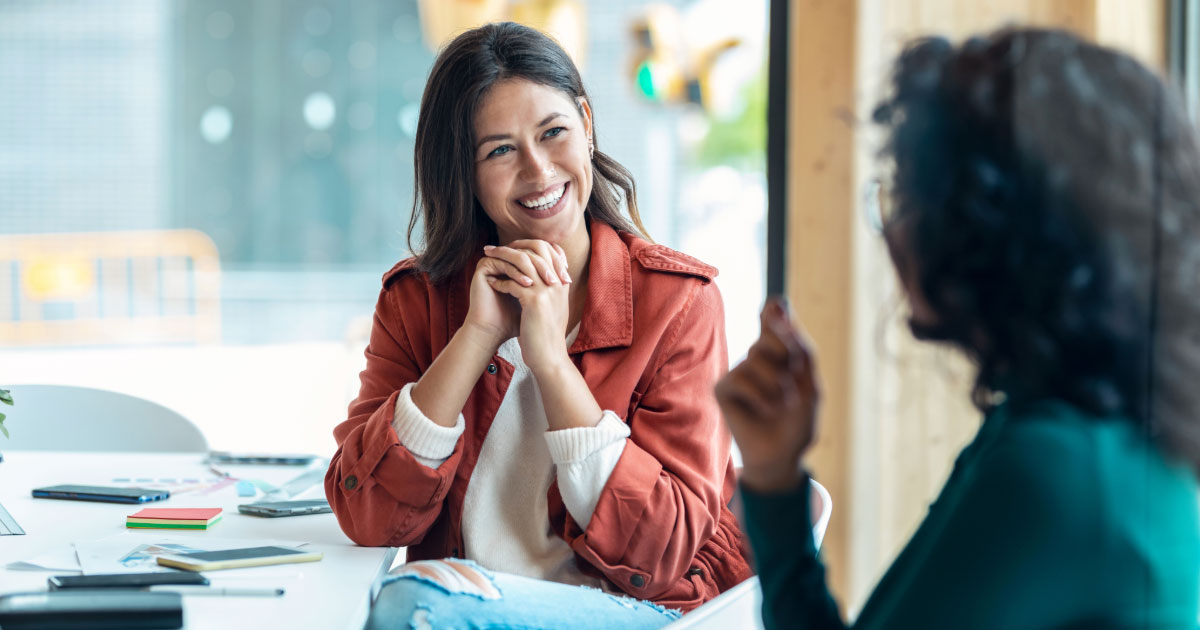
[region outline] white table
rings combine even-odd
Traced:
[[[45,590],[47,577],[61,571],[17,571],[4,568],[12,561],[25,560],[80,540],[94,540],[125,532],[124,517],[144,507],[223,507],[223,518],[208,531],[147,530],[174,536],[306,540],[309,549],[324,553],[322,561],[233,571],[277,570],[279,585],[287,589],[284,597],[184,597],[185,629],[273,627],[295,629],[361,628],[368,612],[371,587],[388,569],[396,555],[396,549],[358,547],[342,533],[332,514],[263,519],[238,513],[237,505],[255,500],[239,497],[232,485],[206,495],[183,493],[144,506],[31,498],[31,488],[59,484],[110,485],[116,477],[154,478],[213,477],[200,454],[154,454],[3,451],[4,461],[0,465],[0,500],[27,535],[0,536],[0,593]],[[277,485],[302,473],[302,466],[241,466],[222,468],[236,477],[255,478]],[[319,485],[305,495],[323,495]],[[214,580],[222,572],[210,572]]]

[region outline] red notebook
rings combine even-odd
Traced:
[[[160,519],[179,520],[208,520],[222,512],[222,508],[145,508],[128,517],[133,518]]]
[[[126,524],[128,528],[198,529],[206,529],[221,518],[222,508],[147,508],[127,517]]]

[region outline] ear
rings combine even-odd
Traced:
[[[581,115],[584,125],[586,136],[590,139],[593,137],[592,116],[590,105],[585,97],[580,96],[575,99],[576,103]]]

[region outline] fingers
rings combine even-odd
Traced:
[[[543,281],[549,285],[566,283],[559,272],[559,265],[558,254],[551,244],[545,241],[537,240],[525,240],[508,244],[511,247],[533,253],[532,257],[542,274]]]
[[[526,273],[530,273],[529,268],[536,270],[538,277],[548,285],[571,283],[565,252],[560,246],[539,239],[520,239],[501,247],[485,247],[485,255],[502,258],[521,268]],[[520,253],[529,258],[529,267],[526,266]]]
[[[537,254],[530,251],[503,246],[497,247],[488,245],[484,248],[485,256],[505,261],[519,269],[526,276],[539,279],[546,284],[557,284],[557,276],[550,272],[549,264]]]
[[[770,411],[777,414],[782,409],[793,407],[802,399],[794,376],[786,366],[774,361],[765,360],[760,356],[748,358],[730,372],[732,387],[736,389],[741,397],[749,401],[759,411]]]
[[[524,273],[516,266],[506,261],[498,258],[484,257],[478,262],[477,271],[482,270],[488,277],[495,276],[507,277],[523,287],[528,287],[533,285],[534,280]]]
[[[812,342],[803,329],[796,327],[788,320],[783,325],[773,324],[777,329],[777,334],[788,350],[788,368],[800,393],[805,396],[815,399],[819,393],[819,382],[816,358]]]
[[[794,349],[791,343],[792,336],[789,331],[792,326],[783,306],[778,298],[773,297],[768,299],[760,314],[760,336],[753,346],[752,351],[757,353],[765,359],[783,363],[788,362],[788,353]]]
[[[806,376],[806,380],[815,377],[815,362],[811,342],[804,333],[792,323],[790,311],[782,298],[773,297],[768,299],[760,315],[761,329],[760,338],[751,349],[752,353],[757,353],[766,359],[775,361],[797,377]]]
[[[818,380],[810,342],[792,323],[786,307],[776,297],[768,301],[761,314],[762,329],[759,337],[749,350],[746,359],[731,371],[731,385],[737,387],[744,404],[760,410],[764,408],[791,408],[804,403],[815,403],[819,396]]]
[[[517,297],[520,291],[526,287],[513,280],[503,277],[488,275],[485,279],[491,288],[499,292],[512,296]]]
[[[770,404],[758,392],[758,388],[752,384],[745,374],[735,371],[728,374],[718,382],[715,391],[718,402],[727,418],[751,421],[758,418],[768,418],[773,416],[773,411]]]
[[[566,254],[562,247],[557,244],[551,244],[557,254],[557,269],[558,267],[560,277],[564,282],[569,284],[573,282],[568,271],[568,264]]]

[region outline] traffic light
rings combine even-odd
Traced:
[[[726,37],[714,42],[697,42],[692,39],[684,26],[684,18],[674,6],[658,4],[649,7],[630,25],[634,48],[631,69],[631,76],[637,92],[650,101],[666,104],[693,104],[708,109],[712,100],[710,75],[715,64],[724,52],[741,45],[741,40],[734,37]]]

